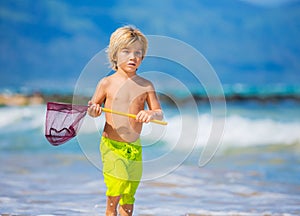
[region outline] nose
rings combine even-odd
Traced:
[[[136,57],[135,53],[134,52],[130,52],[129,56],[130,60],[137,58]]]

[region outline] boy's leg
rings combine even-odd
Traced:
[[[133,212],[133,204],[123,204],[125,205],[121,205],[119,208],[119,212],[121,216],[132,216]]]
[[[106,212],[106,216],[115,216],[119,215],[117,213],[117,206],[119,202],[120,198],[120,196],[107,196],[107,201]]]

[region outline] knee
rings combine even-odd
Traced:
[[[120,203],[121,207],[123,205],[130,204],[134,204],[135,200],[134,196],[130,194],[123,194],[120,199]]]

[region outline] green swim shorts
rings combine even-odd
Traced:
[[[120,201],[120,205],[129,204],[133,204],[135,200],[134,196],[140,182],[142,175],[142,148],[141,144],[140,139],[134,142],[130,143],[117,141],[104,137],[101,138],[100,149],[102,158],[103,168],[104,181],[106,185],[107,189],[106,196],[121,196]]]

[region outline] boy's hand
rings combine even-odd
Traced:
[[[161,116],[161,112],[150,110],[143,110],[139,112],[136,116],[136,121],[138,122],[145,123],[149,123],[151,120],[156,119],[161,119],[160,114]]]
[[[88,113],[91,117],[97,117],[101,115],[102,111],[101,106],[98,104],[96,104],[91,101],[89,101],[88,104],[89,107],[87,111]]]

